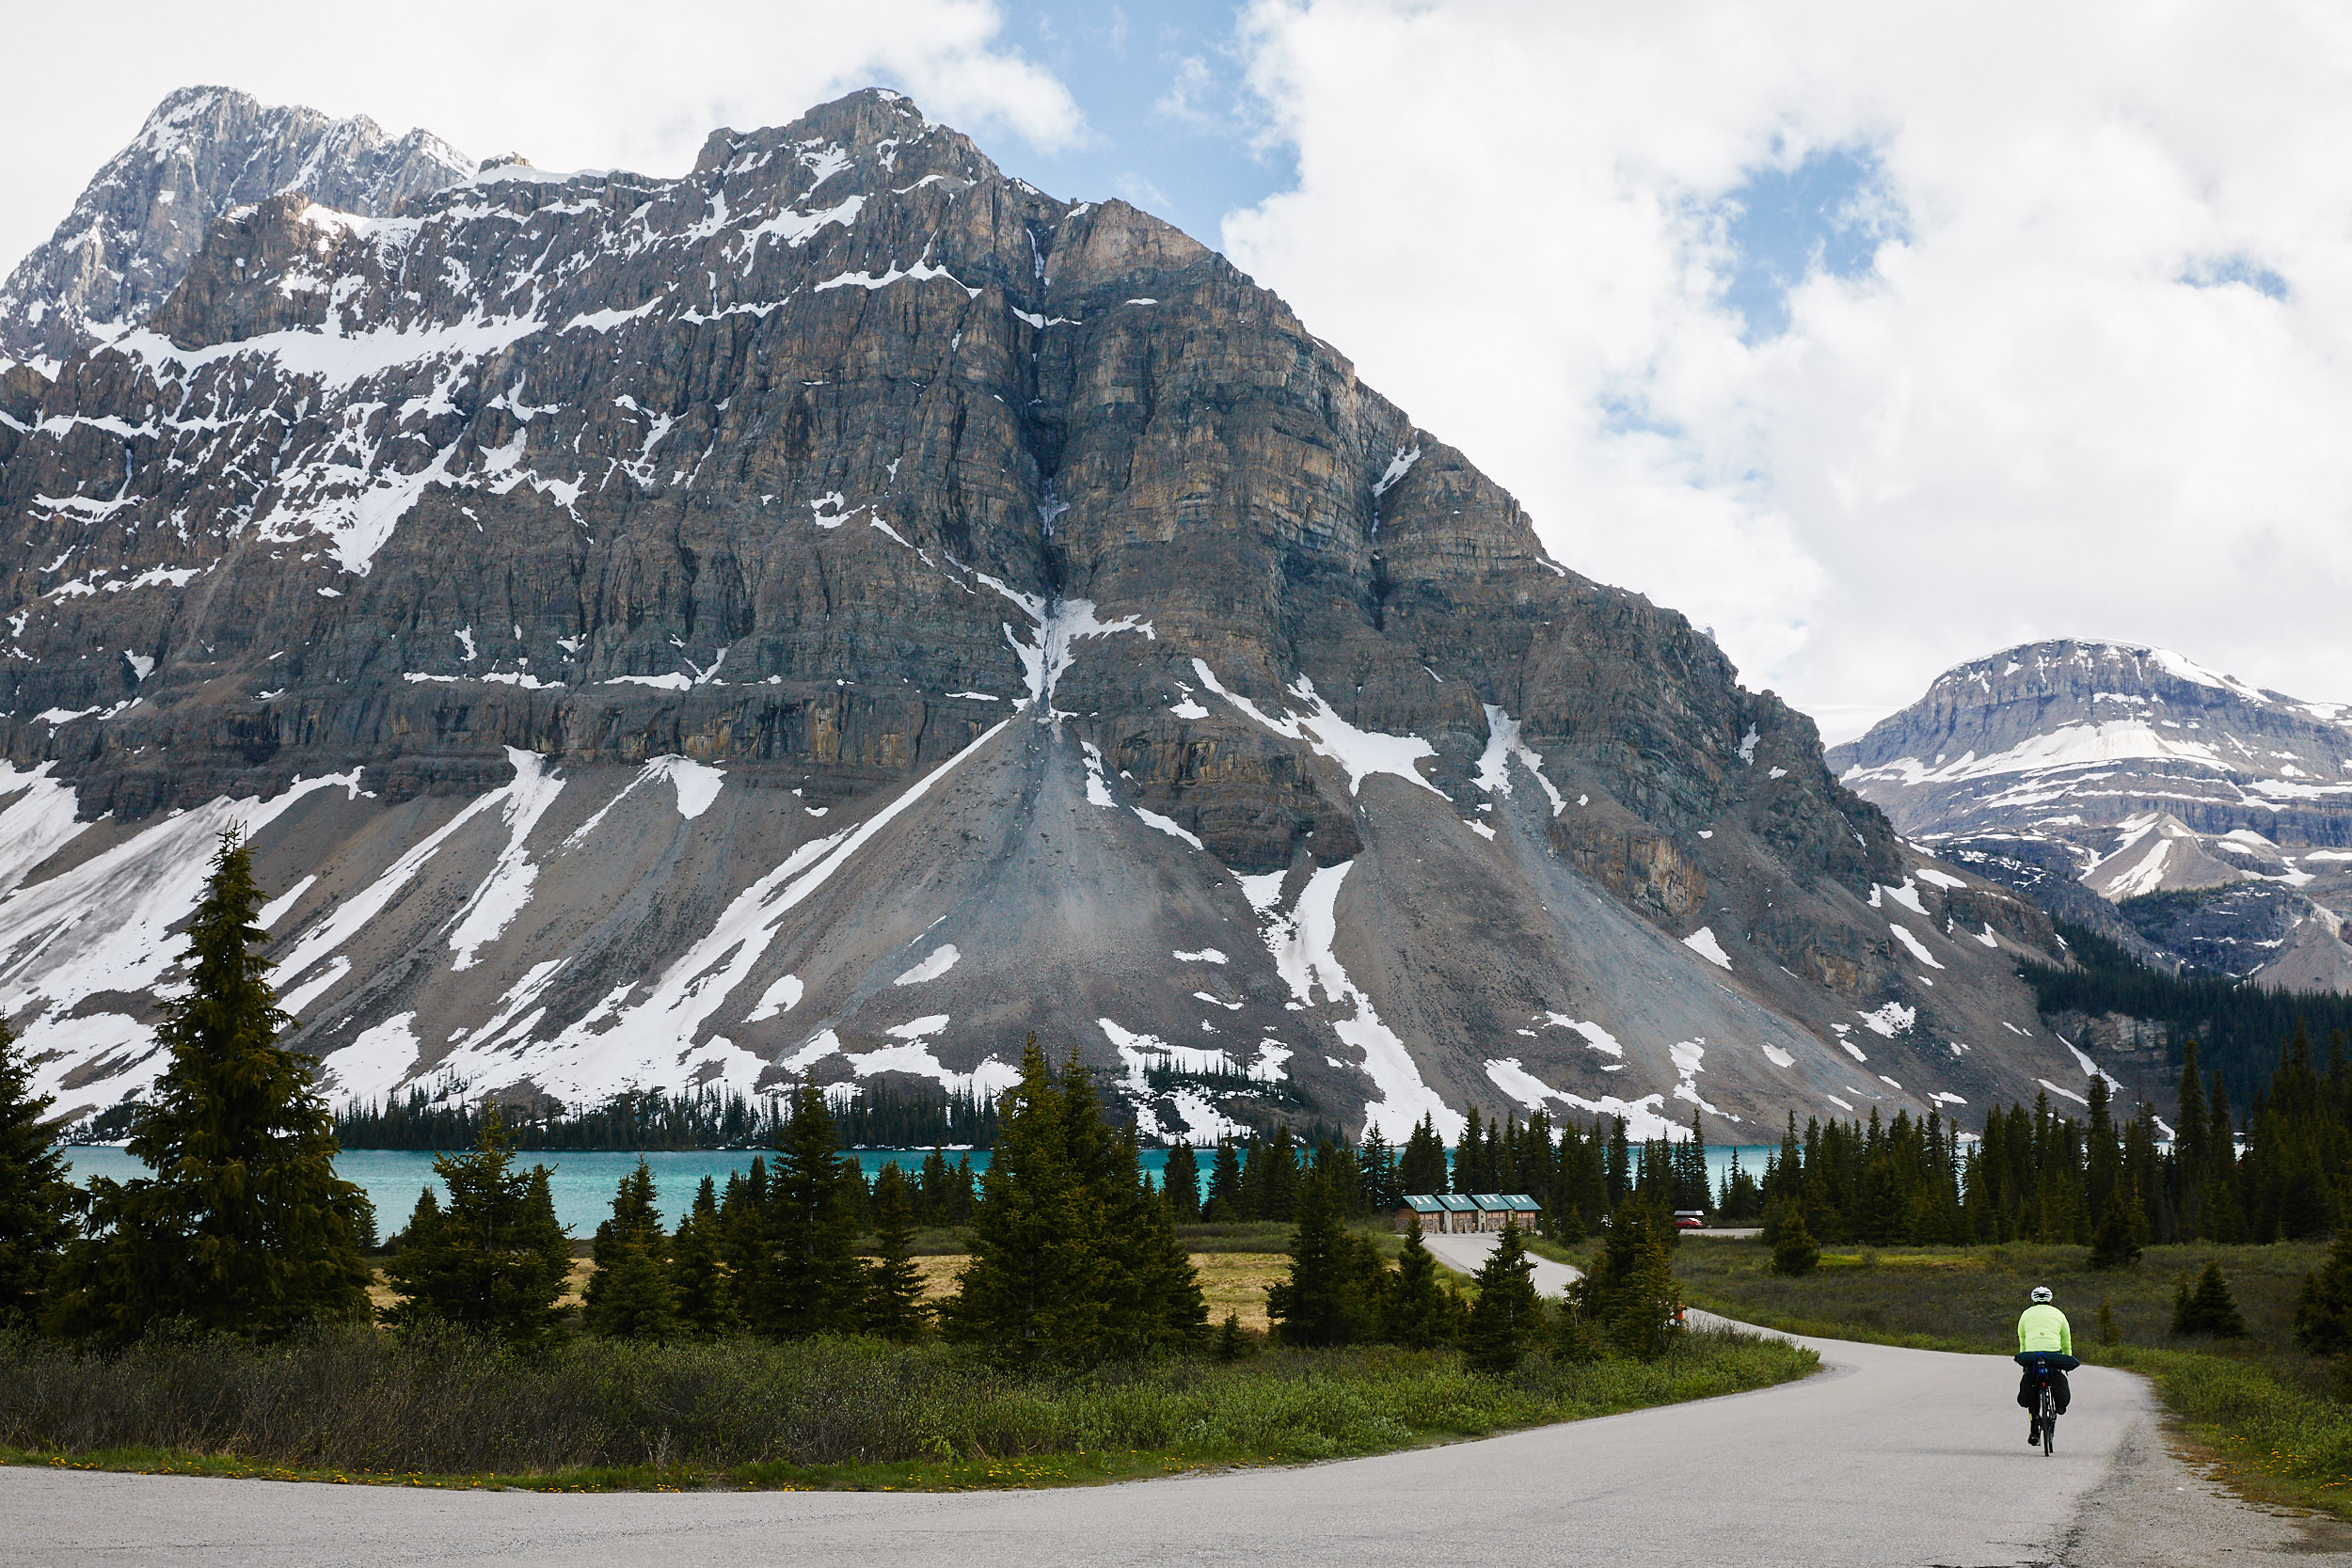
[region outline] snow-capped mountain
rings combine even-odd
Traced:
[[[24,259],[0,287],[0,371],[11,360],[32,362],[48,374],[88,344],[142,325],[177,285],[217,218],[234,207],[297,191],[334,210],[362,215],[389,215],[406,199],[470,180],[476,165],[444,142],[421,131],[392,138],[365,116],[336,120],[306,107],[264,106],[247,94],[221,87],[199,86],[172,93],[149,117],[136,138],[94,177],[53,237]]]
[[[2050,911],[2148,944],[2149,956],[2292,989],[2352,989],[2352,953],[2338,936],[2338,911],[2352,905],[2352,705],[2309,702],[2260,689],[2165,650],[2111,642],[2060,641],[2021,646],[1945,672],[1919,701],[1829,755],[1845,784],[1885,809],[1900,832],[1947,859],[2031,893]]]
[[[1643,1132],[1706,1111],[1717,1136],[1800,1112],[1970,1106],[2080,1080],[2077,1058],[2041,1031],[2012,959],[2048,949],[2047,921],[2012,892],[1927,862],[1827,773],[1812,721],[1755,692],[1683,618],[1549,561],[1518,504],[1223,259],[1133,207],[1049,198],[894,94],[863,91],[772,130],[714,133],[682,179],[497,167],[372,217],[298,191],[228,209],[149,319],[0,389],[0,999],[68,1108],[103,1108],[153,1078],[152,1008],[217,831],[252,832],[284,998],[333,1092],[534,1088],[578,1104],[631,1085],[1005,1084],[1028,1030],[1101,1066],[1150,1129],[1205,1136],[1253,1115],[1454,1130],[1467,1106],[1627,1114]]]

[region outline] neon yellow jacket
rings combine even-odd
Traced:
[[[2019,1353],[2050,1352],[2072,1355],[2071,1327],[2065,1314],[2052,1304],[2038,1304],[2028,1307],[2020,1317],[2017,1327]]]

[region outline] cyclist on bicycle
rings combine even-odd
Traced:
[[[2021,1315],[2017,1326],[2019,1351],[2013,1358],[2024,1369],[2017,1402],[2030,1412],[2028,1446],[2039,1444],[2042,1435],[2036,1399],[2039,1368],[2045,1370],[2052,1386],[2056,1411],[2062,1416],[2070,1404],[2070,1387],[2065,1374],[2081,1365],[2072,1354],[2071,1325],[2062,1311],[2053,1304],[2053,1291],[2043,1285],[2031,1291],[2031,1304]]]

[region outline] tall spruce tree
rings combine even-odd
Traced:
[[[930,1315],[922,1300],[922,1279],[911,1258],[914,1233],[913,1191],[896,1164],[884,1164],[874,1184],[872,1202],[876,1256],[864,1264],[862,1325],[866,1332],[893,1340],[911,1341],[920,1334]]]
[[[1397,1164],[1395,1154],[1379,1127],[1375,1125],[1369,1130],[1357,1154],[1359,1182],[1366,1207],[1370,1212],[1384,1213],[1397,1207],[1400,1196],[1397,1186]]]
[[[1197,1156],[1188,1141],[1178,1139],[1170,1145],[1163,1169],[1162,1187],[1174,1223],[1192,1224],[1200,1217],[1200,1203]]]
[[[769,1178],[763,1229],[765,1247],[754,1326],[771,1337],[787,1339],[855,1332],[860,1324],[864,1284],[856,1259],[845,1160],[837,1153],[837,1129],[821,1088],[804,1084],[794,1095],[792,1115],[779,1137],[776,1161]]]
[[[1289,1127],[1278,1126],[1269,1132],[1252,1134],[1241,1176],[1247,1196],[1245,1205],[1252,1218],[1268,1221],[1288,1221],[1294,1218],[1299,1178],[1297,1151]]]
[[[583,1323],[590,1332],[610,1338],[661,1340],[675,1338],[680,1331],[675,1293],[669,1276],[667,1242],[657,1207],[658,1191],[647,1162],[641,1156],[638,1166],[619,1181],[611,1219],[600,1224],[591,1250],[596,1267],[583,1291]]]
[[[1176,1235],[1171,1209],[1141,1177],[1133,1134],[1122,1130],[1113,1139],[1112,1158],[1104,1163],[1099,1187],[1105,1219],[1108,1261],[1105,1345],[1110,1354],[1132,1357],[1202,1347],[1208,1337],[1207,1305],[1188,1253]]]
[[[1388,1280],[1383,1295],[1382,1337],[1387,1342],[1416,1350],[1429,1350],[1457,1339],[1464,1311],[1459,1294],[1426,1246],[1418,1215],[1410,1221],[1392,1277]]]
[[[516,1170],[513,1136],[493,1106],[485,1116],[475,1148],[438,1156],[433,1165],[451,1194],[446,1211],[425,1187],[400,1245],[385,1268],[388,1277],[404,1297],[385,1316],[396,1327],[454,1324],[522,1348],[543,1347],[558,1334],[563,1319],[555,1305],[564,1292],[571,1266],[570,1243],[554,1213],[546,1165]]]
[[[1138,1149],[1131,1131],[1112,1128],[1104,1121],[1092,1076],[1073,1050],[1056,1077],[1066,1150],[1081,1185],[1101,1216],[1097,1356],[1131,1357],[1194,1345],[1206,1336],[1206,1307],[1187,1254],[1176,1240],[1168,1210],[1141,1177]]]
[[[163,1322],[265,1338],[280,1337],[307,1323],[365,1317],[369,1274],[358,1248],[373,1224],[363,1190],[335,1176],[332,1117],[311,1081],[312,1059],[280,1046],[277,1037],[288,1022],[266,977],[269,964],[251,950],[265,936],[255,921],[261,899],[246,843],[234,829],[223,832],[205,891],[187,932],[187,991],[165,1003],[157,1038],[170,1055],[151,1104],[137,1116],[128,1148],[156,1174],[126,1182],[93,1180],[87,1234],[66,1248],[49,1322],[67,1335],[125,1343]]]
[[[1220,1136],[1213,1162],[1210,1181],[1202,1211],[1202,1218],[1214,1222],[1230,1222],[1253,1217],[1248,1210],[1239,1154],[1231,1134]]]
[[[1140,1180],[1134,1140],[1104,1126],[1089,1077],[1073,1056],[1057,1075],[1032,1036],[1025,1046],[1020,1081],[998,1101],[1000,1132],[972,1220],[971,1259],[940,1316],[946,1336],[1018,1364],[1077,1366],[1205,1342],[1207,1319],[1196,1274],[1174,1234],[1167,1205]]]
[[[1499,1377],[1516,1369],[1543,1325],[1543,1307],[1533,1282],[1533,1267],[1515,1219],[1507,1217],[1496,1247],[1475,1275],[1477,1293],[1460,1335],[1466,1363],[1473,1370]]]
[[[2352,1223],[2340,1227],[2321,1268],[2308,1273],[2297,1301],[2294,1327],[2296,1343],[2313,1355],[2341,1356],[2352,1353]],[[2348,1212],[2352,1210],[2352,1193],[2345,1196]]]
[[[1663,1354],[1671,1340],[1683,1304],[1672,1269],[1667,1228],[1654,1210],[1634,1196],[1612,1213],[1602,1250],[1582,1289],[1584,1316],[1617,1352],[1646,1360]],[[1803,1233],[1800,1220],[1784,1221],[1783,1238]]]
[[[2121,1180],[2110,1181],[2106,1194],[2100,1224],[2089,1259],[2089,1266],[2097,1271],[2133,1266],[2140,1260],[2141,1249],[2136,1234],[2130,1196]]]
[[[1449,1174],[1445,1147],[1430,1115],[1426,1115],[1409,1135],[1398,1161],[1396,1180],[1400,1196],[1441,1194],[1449,1190]]]
[[[749,1324],[759,1311],[766,1273],[766,1217],[768,1177],[765,1158],[755,1154],[747,1172],[731,1172],[719,1208],[718,1246],[725,1270],[734,1311],[742,1323]]]
[[[5,1021],[0,1021],[0,1329],[35,1327],[45,1304],[50,1277],[72,1233],[75,1191],[67,1179],[65,1159],[45,1118],[52,1099],[33,1093],[29,1070]]]
[[[712,1177],[704,1176],[690,1212],[681,1221],[672,1241],[670,1278],[675,1296],[675,1313],[682,1331],[696,1338],[712,1338],[734,1331],[742,1325],[723,1264],[721,1243],[722,1221]]]
[[[1286,1344],[1306,1347],[1333,1347],[1375,1338],[1380,1332],[1384,1270],[1375,1249],[1342,1226],[1328,1179],[1319,1172],[1308,1176],[1299,1189],[1288,1276],[1268,1289],[1266,1312],[1277,1335]]]
[[[1099,1200],[1086,1186],[1073,1159],[1059,1090],[1051,1067],[1032,1035],[1025,1045],[1020,1080],[998,1100],[999,1132],[972,1224],[971,1261],[942,1312],[942,1327],[951,1338],[983,1347],[1003,1358],[1021,1363],[1085,1363],[1100,1358],[1104,1220]]]

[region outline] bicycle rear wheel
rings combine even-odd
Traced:
[[[2046,1458],[2054,1454],[2054,1438],[2057,1417],[2054,1396],[2045,1386],[2041,1402],[2042,1415],[2042,1450]]]

